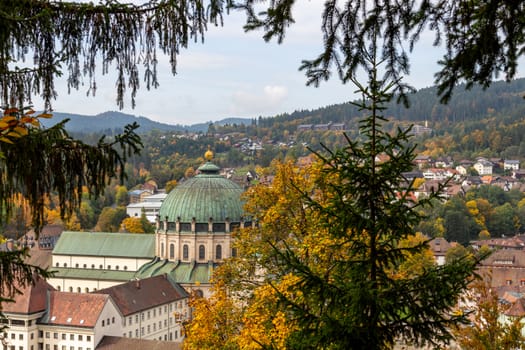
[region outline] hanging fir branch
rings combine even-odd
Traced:
[[[139,153],[142,146],[140,138],[134,131],[139,127],[136,123],[126,126],[123,134],[117,135],[113,141],[106,141],[104,137],[100,139],[97,145],[93,146],[71,138],[65,130],[66,120],[48,129],[29,128],[26,135],[18,138],[15,142],[0,142],[0,174],[0,222],[5,222],[11,212],[14,197],[20,193],[28,202],[32,213],[32,222],[37,233],[44,224],[44,200],[46,195],[57,194],[59,199],[60,216],[66,218],[70,216],[75,208],[79,207],[84,187],[90,196],[97,196],[102,194],[107,184],[111,178],[117,178],[124,179],[125,173],[121,171],[128,156]]]

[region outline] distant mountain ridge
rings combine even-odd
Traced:
[[[398,121],[417,122],[432,122],[445,121],[454,122],[470,120],[478,120],[489,115],[507,115],[515,117],[522,117],[525,113],[525,78],[520,78],[509,83],[502,81],[493,82],[486,90],[476,86],[470,90],[466,90],[464,85],[457,87],[449,103],[444,105],[439,102],[436,87],[424,88],[409,96],[410,102],[410,108],[406,108],[402,105],[391,101],[386,107],[385,115]],[[66,125],[66,129],[71,132],[84,133],[97,133],[112,134],[116,132],[121,132],[126,124],[137,122],[140,126],[137,133],[144,134],[154,130],[181,132],[207,132],[210,123],[217,125],[251,125],[253,118],[226,118],[219,121],[208,122],[190,125],[174,125],[157,122],[142,116],[138,116],[112,111],[108,111],[95,116],[91,116],[56,112],[51,119],[42,121],[46,128],[67,118],[71,119]],[[257,125],[263,127],[273,127],[275,123],[292,123],[317,124],[333,122],[353,123],[362,113],[356,106],[349,102],[308,110],[299,110],[274,116],[262,117],[257,118]]]
[[[41,121],[44,127],[50,127],[59,123],[68,118],[69,120],[66,125],[66,131],[74,133],[102,133],[107,134],[120,133],[124,129],[125,125],[137,122],[140,126],[137,131],[140,135],[155,130],[181,132],[189,131],[190,132],[206,132],[209,126],[209,122],[190,125],[175,125],[162,123],[151,120],[143,116],[137,116],[114,111],[108,111],[94,116],[59,112],[53,112],[53,117],[49,119],[42,119]],[[212,123],[221,125],[230,123],[245,124],[250,123],[252,119],[244,118],[228,118]]]

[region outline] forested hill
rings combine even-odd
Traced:
[[[525,115],[525,101],[523,97],[525,93],[525,77],[508,83],[503,81],[494,82],[489,88],[474,87],[467,91],[464,86],[460,86],[456,89],[452,98],[446,105],[440,103],[437,94],[437,87],[424,88],[409,96],[410,108],[406,109],[403,105],[393,102],[389,104],[385,115],[391,118],[402,121],[420,122],[424,121],[437,122],[445,121],[452,122],[478,120],[493,115],[505,115],[511,117],[520,117]],[[258,125],[271,128],[274,123],[287,123],[318,124],[331,122],[351,122],[361,115],[357,108],[349,102],[325,107],[314,110],[308,110],[296,111],[292,113],[279,115],[275,117],[259,118]]]

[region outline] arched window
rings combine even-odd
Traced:
[[[189,248],[187,244],[186,243],[183,247],[183,260],[188,260],[189,258]]]
[[[69,287],[69,292],[73,292],[73,287]]]
[[[175,246],[174,244],[170,244],[170,259],[174,259],[174,254]]]
[[[81,288],[79,287],[77,287],[77,292],[80,293],[81,293]]]
[[[199,248],[199,260],[204,260],[205,258],[205,249],[204,245],[200,245]]]
[[[217,245],[216,248],[216,259],[222,259],[222,247],[221,245]]]
[[[161,243],[161,254],[160,254],[163,258],[164,254],[164,243]]]

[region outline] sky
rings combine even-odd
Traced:
[[[244,33],[242,27],[245,19],[243,13],[235,13],[226,17],[224,27],[210,27],[204,42],[192,43],[178,56],[177,75],[173,76],[166,57],[159,57],[159,88],[148,91],[143,85],[136,96],[136,107],[132,110],[130,100],[126,99],[124,108],[121,112],[144,117],[164,123],[188,125],[219,120],[230,117],[244,117],[249,118],[268,117],[297,110],[313,109],[356,99],[355,87],[342,84],[335,75],[327,82],[323,82],[319,87],[307,86],[305,74],[297,70],[303,59],[313,59],[322,51],[321,16],[323,0],[301,0],[294,10],[296,23],[290,28],[284,42],[280,45],[275,42],[266,43],[262,38],[262,32]],[[109,76],[98,76],[96,97],[86,97],[86,87],[68,94],[64,78],[56,83],[59,97],[53,103],[53,111],[86,115],[94,115],[107,111],[117,111],[115,82],[117,76],[110,71]],[[433,85],[433,77],[438,68],[436,62],[442,55],[442,49],[432,47],[432,36],[422,36],[411,56],[411,73],[403,79],[418,89]]]

